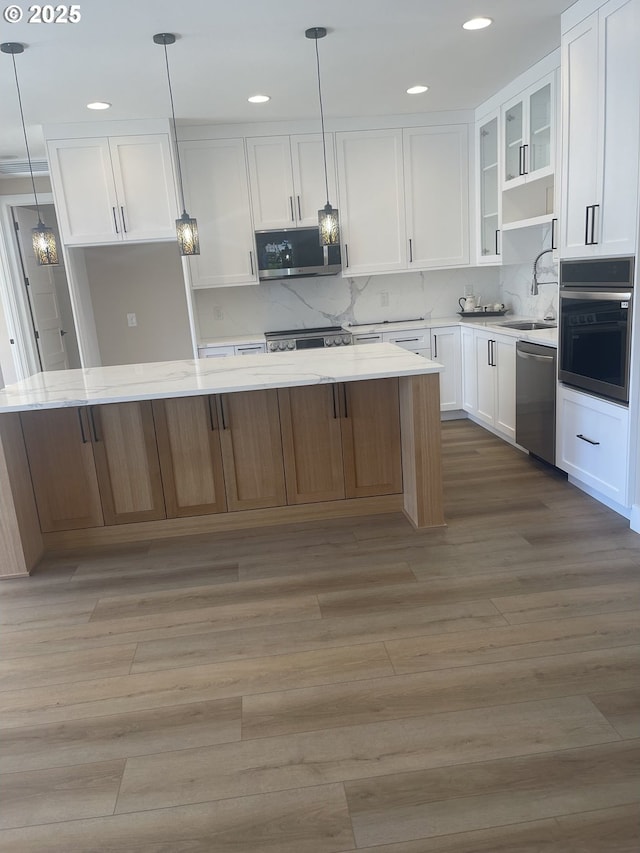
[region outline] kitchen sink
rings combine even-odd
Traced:
[[[517,330],[524,330],[531,331],[536,330],[557,328],[557,324],[548,322],[528,321],[509,321],[498,324],[506,328]]]

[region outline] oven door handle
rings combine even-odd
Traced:
[[[612,291],[577,291],[561,289],[560,294],[561,299],[566,299],[596,301],[630,301],[633,294],[629,291],[624,292]]]

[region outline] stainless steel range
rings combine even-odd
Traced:
[[[301,350],[318,348],[347,346],[352,344],[352,335],[339,326],[322,327],[307,329],[296,329],[265,333],[267,344],[267,352]]]

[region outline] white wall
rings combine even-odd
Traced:
[[[498,268],[469,268],[427,272],[403,273],[365,277],[345,278],[334,276],[261,283],[257,286],[207,289],[195,292],[196,313],[198,318],[200,342],[226,336],[252,334],[294,328],[413,319],[419,317],[454,317],[459,310],[458,298],[469,292],[479,295],[484,302],[495,302],[500,296]]]
[[[102,364],[107,365],[148,362],[191,358],[193,354],[190,335],[181,259],[175,243],[157,243],[125,246],[86,247],[84,254]],[[136,314],[137,326],[129,328],[126,316],[130,313]]]

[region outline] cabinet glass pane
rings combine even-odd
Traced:
[[[498,220],[498,120],[495,118],[480,128],[480,136],[479,140],[481,177],[480,181],[481,237],[481,255],[491,255],[496,254],[496,231],[499,227]]]
[[[523,102],[518,102],[506,111],[504,118],[505,124],[505,180],[510,180],[519,176],[520,172],[520,151],[521,147],[524,143],[523,134]]]
[[[530,127],[529,150],[530,162],[529,169],[530,173],[550,165],[551,159],[551,86],[548,84],[530,96]]]

